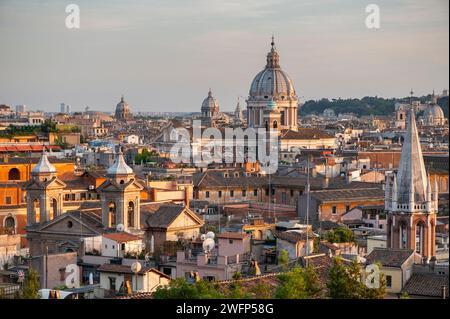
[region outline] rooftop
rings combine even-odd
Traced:
[[[403,289],[410,295],[426,297],[442,297],[442,287],[445,286],[447,287],[446,292],[446,298],[450,297],[448,291],[449,283],[449,275],[441,275],[433,273],[413,273],[413,274]]]
[[[411,249],[399,249],[375,248],[366,258],[368,264],[379,262],[384,266],[389,267],[401,267],[415,252]]]
[[[103,238],[104,237],[117,242],[120,243],[128,242],[133,241],[141,240],[141,238],[135,235],[125,232],[116,232],[114,233],[107,233],[103,234]]]

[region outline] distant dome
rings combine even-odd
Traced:
[[[122,95],[121,100],[118,104],[117,104],[115,112],[115,115],[116,119],[121,120],[125,120],[131,118],[131,113],[130,108],[127,102],[124,101],[124,97]]]
[[[57,171],[55,167],[49,162],[46,152],[44,151],[39,161],[36,166],[32,169],[31,173],[34,175],[41,174],[49,174],[56,173]]]
[[[214,98],[210,89],[208,93],[208,96],[204,99],[202,103],[201,110],[202,116],[207,117],[212,117],[216,116],[219,112],[219,105],[216,99]]]
[[[442,109],[439,105],[435,104],[432,104],[425,110],[424,115],[424,119],[426,124],[431,125],[444,125],[445,118],[444,113]]]

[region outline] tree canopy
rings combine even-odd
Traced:
[[[327,232],[325,236],[328,241],[332,243],[341,243],[354,242],[355,240],[353,232],[349,229],[344,227],[340,227],[333,230]]]

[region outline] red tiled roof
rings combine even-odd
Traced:
[[[113,233],[109,233],[103,234],[103,237],[110,239],[119,243],[133,241],[140,240],[141,238],[135,235],[129,233],[123,232],[117,232]]]
[[[44,146],[40,145],[39,145],[19,144],[21,145],[16,145],[0,146],[0,152],[40,152],[42,151]],[[51,149],[54,150],[61,150],[60,146],[54,145],[46,145],[45,148],[47,150]]]
[[[217,235],[218,238],[233,239],[243,239],[249,237],[249,235],[245,233],[228,232],[224,232]]]

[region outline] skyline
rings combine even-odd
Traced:
[[[449,87],[448,1],[377,1],[381,11],[381,29],[372,31],[365,27],[365,6],[372,2],[343,0],[300,1],[284,0],[247,1],[241,5],[236,1],[158,1],[149,4],[139,0],[123,4],[118,1],[74,1],[81,9],[81,29],[65,29],[65,3],[60,4],[55,1],[34,1],[28,4],[0,1],[0,39],[4,45],[0,67],[4,76],[0,79],[0,102],[11,105],[24,104],[33,109],[41,109],[51,112],[58,111],[61,102],[71,105],[72,111],[82,111],[87,105],[93,110],[112,112],[123,93],[133,112],[197,112],[210,87],[223,111],[233,111],[238,95],[243,108],[253,77],[264,68],[266,55],[270,48],[270,38],[274,33],[281,66],[291,77],[301,101],[323,98],[345,98],[369,96],[405,97],[412,88],[416,95],[427,95],[434,89],[438,93]]]

